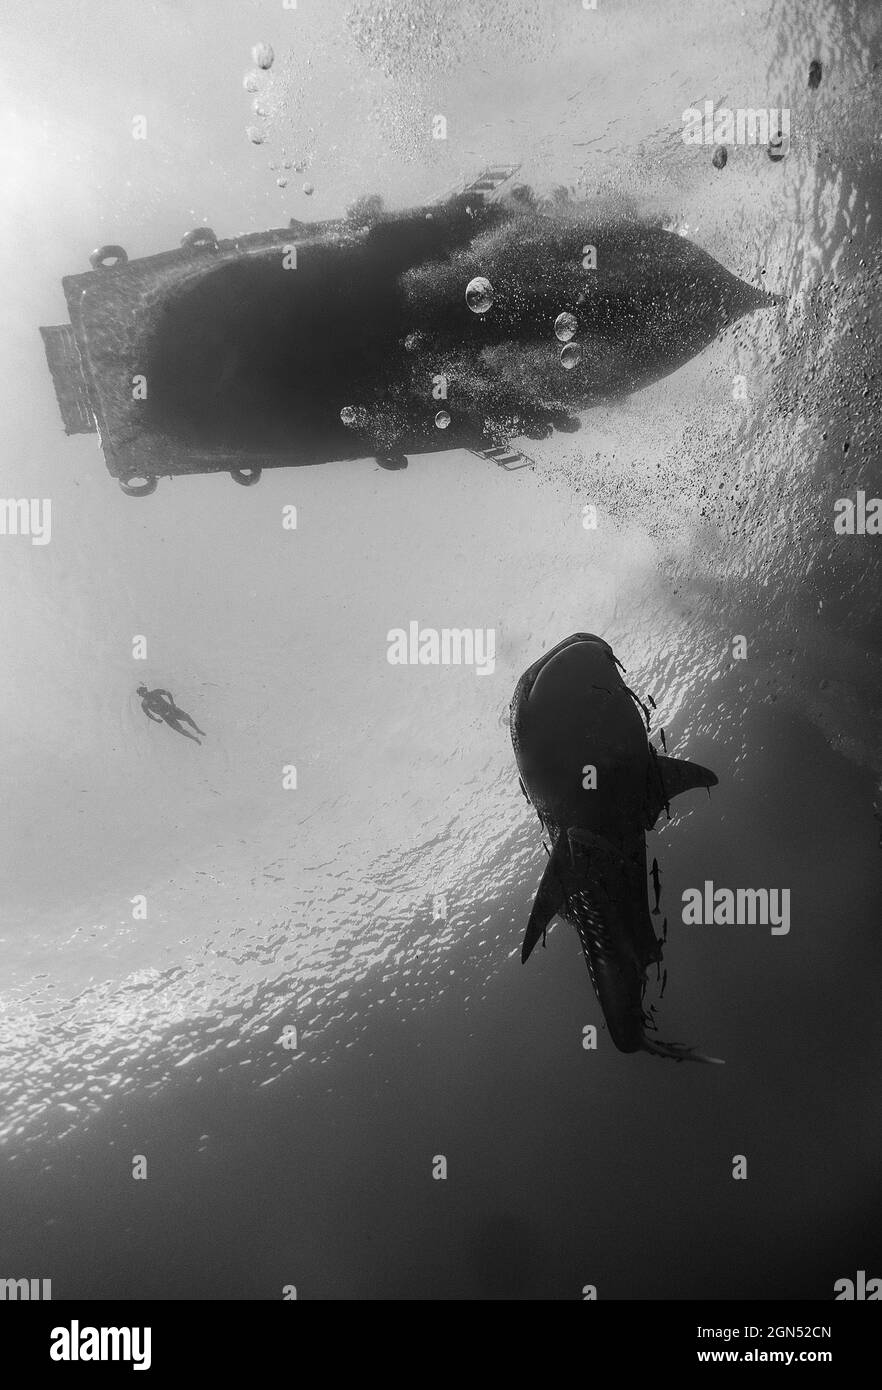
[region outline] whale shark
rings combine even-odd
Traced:
[[[240,485],[254,485],[262,469],[371,458],[387,469],[406,467],[408,454],[464,448],[500,463],[511,440],[579,429],[579,413],[598,403],[618,399],[678,369],[739,317],[778,300],[746,283],[680,234],[589,201],[538,199],[526,185],[510,186],[516,165],[493,169],[440,201],[404,211],[387,212],[378,197],[361,198],[343,218],[220,240],[208,226],[188,232],[178,249],[131,261],[120,245],[95,250],[91,271],[62,280],[72,323],[41,329],[67,433],[98,432],[108,469],[130,495],[147,495],[162,475],[227,471]]]
[[[528,921],[521,957],[524,964],[556,915],[576,927],[594,990],[615,1047],[624,1053],[643,1051],[680,1061],[719,1062],[689,1047],[656,1039],[654,1018],[642,1005],[649,967],[660,971],[664,940],[656,937],[648,902],[646,836],[675,795],[718,784],[716,774],[698,764],[659,754],[648,740],[649,712],[623,682],[621,665],[609,644],[599,636],[577,632],[546,653],[519,678],[510,706],[511,735],[522,791],[536,811],[548,840],[549,856]]]

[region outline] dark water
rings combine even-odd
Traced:
[[[584,16],[569,6],[370,4],[298,12],[296,37],[281,31],[278,7],[119,6],[103,35],[39,2],[17,21],[7,57],[17,113],[10,123],[9,312],[3,351],[8,495],[53,497],[54,541],[43,549],[3,536],[7,831],[2,876],[2,1276],[51,1277],[54,1297],[278,1298],[287,1283],[303,1298],[576,1298],[592,1283],[601,1298],[831,1298],[833,1282],[879,1259],[880,881],[879,541],[833,534],[834,500],[879,490],[879,16],[873,7],[828,4],[626,5]],[[36,325],[63,321],[60,276],[83,268],[93,244],[121,240],[134,257],[169,247],[202,219],[223,235],[337,213],[369,187],[403,208],[506,158],[539,190],[558,184],[681,232],[739,277],[783,296],[779,308],[744,320],[668,379],[584,415],[582,431],[530,445],[536,467],[510,476],[461,453],[431,455],[390,476],[366,461],[270,475],[248,493],[217,477],[175,480],[141,503],[118,494],[93,440],[62,436]],[[655,694],[671,753],[712,766],[721,782],[710,801],[694,793],[651,841],[671,922],[660,1033],[726,1058],[725,1068],[689,1067],[581,1047],[582,1027],[601,1022],[575,935],[558,922],[524,969],[518,950],[544,855],[517,785],[504,716],[517,676],[541,651],[577,629],[603,633],[626,662],[634,689]],[[681,109],[702,100],[793,108],[793,148],[784,162],[736,148],[722,170],[679,140]],[[497,628],[496,674],[388,667],[385,632],[416,618],[424,624]],[[791,888],[791,930],[681,926],[670,908],[706,877],[719,885]],[[144,723],[132,691],[140,679],[171,688],[210,735],[200,749]],[[260,37],[276,47],[264,146],[249,144],[248,51]],[[426,143],[425,112],[448,111],[453,139]],[[290,154],[308,166],[280,191],[272,169]],[[296,801],[279,790],[281,766],[299,765]],[[278,523],[287,503],[300,510],[295,545]],[[148,635],[149,668],[131,660],[132,635]],[[133,146],[130,119],[144,110],[151,137]],[[584,503],[598,504],[600,530],[581,528]],[[77,97],[70,71],[97,94],[88,107]],[[132,1181],[134,1154],[147,1155],[148,1181]],[[733,1155],[747,1156],[748,1181],[732,1181]],[[730,660],[735,635],[748,636],[748,660]],[[149,919],[133,921],[129,901],[143,892]],[[448,1180],[432,1180],[433,1156],[447,1156]],[[279,1045],[294,1022],[300,1049]]]

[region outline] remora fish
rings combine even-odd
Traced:
[[[651,923],[648,904],[645,836],[672,797],[689,789],[716,785],[716,774],[696,764],[656,754],[648,742],[643,720],[623,682],[611,646],[595,635],[578,633],[560,643],[527,670],[517,684],[511,704],[511,735],[521,781],[553,846],[533,907],[521,951],[524,963],[556,914],[577,928],[594,989],[616,1048],[627,1053],[641,1050],[677,1060],[718,1061],[683,1046],[656,1041],[645,1033],[652,1021],[641,1005],[647,967],[660,963],[663,949]],[[589,768],[596,769],[596,787],[591,787]]]
[[[160,474],[229,471],[240,484],[256,482],[261,469],[373,456],[386,467],[406,467],[406,454],[464,447],[486,454],[517,437],[579,427],[574,412],[633,391],[674,370],[709,344],[726,323],[776,300],[735,277],[687,239],[644,222],[613,217],[581,202],[538,202],[527,188],[506,203],[503,197],[516,165],[488,172],[447,200],[404,212],[387,213],[378,198],[361,199],[344,219],[219,240],[209,227],[188,234],[181,248],[131,262],[120,245],[95,251],[92,271],[63,279],[72,324],[41,329],[67,432],[99,432],[108,468],[131,495],[151,492]],[[483,304],[467,303],[466,289],[475,278],[490,281]],[[565,343],[554,330],[562,314],[571,316]]]
[[[653,857],[651,873],[655,900],[651,915],[659,915],[660,885],[660,877],[657,859]]]

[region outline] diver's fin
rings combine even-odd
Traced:
[[[555,915],[563,909],[566,896],[564,882],[566,843],[565,837],[561,835],[548,860],[536,895],[522,946],[521,959],[525,964],[540,937],[544,934]]]
[[[677,1044],[671,1044],[651,1039],[644,1034],[642,1041],[642,1049],[654,1055],[669,1058],[676,1061],[691,1061],[719,1065],[724,1065],[724,1059],[720,1059],[697,1052],[693,1048]]]
[[[688,761],[657,754],[652,759],[649,771],[649,784],[647,796],[647,828],[653,827],[661,811],[673,797],[691,789],[702,787],[708,788],[718,784],[718,778],[712,771],[698,764]]]

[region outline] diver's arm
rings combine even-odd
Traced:
[[[153,722],[163,722],[163,720],[158,716],[152,713],[144,701],[141,702],[141,707],[146,716]]]

